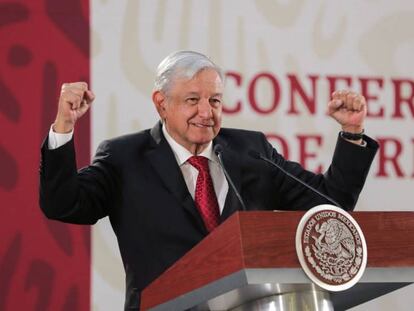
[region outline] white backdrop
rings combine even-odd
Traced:
[[[228,73],[226,88],[224,126],[252,129],[265,132],[277,148],[291,159],[302,162],[309,169],[325,168],[329,165],[339,126],[324,114],[331,87],[348,88],[367,94],[369,115],[366,124],[367,134],[381,141],[381,150],[373,165],[364,190],[357,205],[357,210],[414,210],[408,195],[414,188],[414,133],[413,129],[414,107],[414,18],[414,2],[408,0],[322,1],[285,0],[227,1],[166,0],[128,1],[92,0],[92,88],[97,95],[92,111],[92,154],[103,139],[152,127],[158,119],[150,98],[156,66],[168,54],[176,50],[191,49],[207,54]],[[107,220],[102,220],[93,229],[93,252],[92,302],[94,310],[121,310],[124,298],[124,274],[115,238]],[[414,287],[410,286],[354,310],[409,310],[414,303]]]

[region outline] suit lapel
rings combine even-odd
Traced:
[[[214,141],[215,144],[220,144],[223,148],[222,157],[224,165],[238,192],[242,195],[241,190],[241,164],[239,159],[240,157],[233,151],[229,147],[227,141],[222,138],[219,135]],[[235,212],[242,209],[241,205],[235,193],[229,183],[229,188],[228,193],[226,197],[224,208],[220,218],[222,222]]]
[[[166,188],[182,205],[186,211],[188,211],[196,222],[201,231],[206,234],[207,232],[202,219],[187,188],[185,181],[172,150],[163,135],[161,129],[161,123],[158,123],[151,131],[151,135],[154,140],[154,148],[146,154],[148,160]]]

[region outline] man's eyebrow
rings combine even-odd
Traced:
[[[188,92],[188,94],[187,92],[185,96],[198,96],[200,95],[196,92]]]
[[[223,93],[215,93],[210,97],[222,97],[223,95]]]
[[[199,96],[201,95],[197,92],[189,92],[185,94],[186,98],[188,96]],[[223,93],[215,93],[210,96],[211,97],[222,97],[223,95]]]

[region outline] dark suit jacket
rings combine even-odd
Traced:
[[[147,285],[206,236],[207,232],[186,185],[171,148],[163,136],[159,123],[153,129],[119,137],[102,143],[99,147],[91,165],[77,172],[73,140],[57,149],[48,151],[47,140],[42,147],[40,206],[47,217],[66,222],[78,224],[93,224],[103,217],[108,216],[117,237],[126,275],[126,309],[138,309],[140,293]],[[248,210],[303,210],[328,202],[262,161],[251,158],[247,153],[252,148],[281,165],[287,170],[332,197],[348,210],[353,209],[364,183],[378,145],[366,136],[367,148],[362,148],[339,138],[330,168],[325,174],[316,175],[303,169],[296,163],[287,161],[272,148],[262,133],[250,131],[223,128],[214,140],[214,144],[220,143],[224,149],[223,156],[224,164],[245,202]],[[222,222],[241,207],[230,188],[221,217]]]

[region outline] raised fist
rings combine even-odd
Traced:
[[[357,93],[350,91],[336,91],[332,94],[332,98],[328,105],[328,114],[334,118],[337,122],[341,124],[342,130],[347,132],[354,133],[361,133],[364,128],[364,122],[367,112],[367,107],[365,97]]]
[[[73,130],[76,122],[80,118],[84,115],[89,108],[91,103],[95,99],[95,95],[88,88],[88,84],[85,82],[75,82],[73,83],[65,83],[62,85],[60,97],[59,99],[57,116],[53,126],[53,130],[58,133],[67,133]]]

